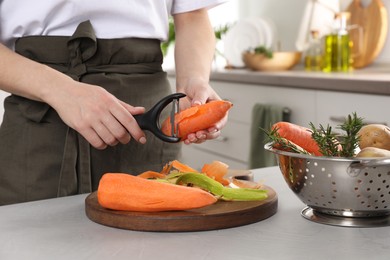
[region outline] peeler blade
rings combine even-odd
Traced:
[[[178,135],[178,127],[175,123],[175,114],[179,112],[179,98],[175,99],[173,99],[172,103],[172,107],[170,115],[171,121],[170,119],[171,129],[171,136],[173,137],[177,137]]]

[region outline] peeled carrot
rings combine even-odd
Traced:
[[[154,181],[122,173],[107,173],[101,178],[97,192],[98,203],[103,207],[114,210],[131,211],[150,212],[167,211],[186,210],[198,208],[210,205],[216,202],[218,199],[211,194],[201,189]]]
[[[188,108],[179,112],[175,114],[175,128],[174,130],[178,137],[185,139],[190,133],[194,133],[201,130],[205,130],[211,127],[225,116],[230,108],[233,106],[231,102],[220,100],[215,100],[201,105]],[[171,135],[171,120],[169,116],[163,123],[161,129],[163,133],[167,135]]]
[[[201,170],[201,172],[206,174],[209,177],[217,181],[226,186],[227,184],[228,186],[230,182],[224,178],[226,176],[228,169],[229,166],[226,164],[222,162],[218,161],[213,161],[212,163],[208,164],[204,164]]]
[[[277,129],[277,133],[282,137],[295,144],[299,146],[308,152],[317,156],[321,156],[323,155],[320,151],[320,149],[318,145],[311,135],[312,133],[310,129],[302,126],[287,122],[277,122],[270,128],[273,130]]]

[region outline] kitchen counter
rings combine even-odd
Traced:
[[[95,259],[187,259],[239,260],[262,259],[365,259],[388,259],[390,254],[390,227],[372,228],[355,228],[339,227],[315,223],[301,217],[300,212],[305,206],[287,187],[277,167],[252,170],[256,180],[262,180],[277,192],[279,201],[278,212],[271,217],[259,222],[239,227],[212,231],[168,233],[129,231],[104,226],[89,220],[85,214],[84,201],[87,195],[82,195],[17,204],[0,207],[0,260],[15,259]]]
[[[221,81],[262,85],[268,85],[278,87],[284,87],[299,88],[319,90],[342,91],[342,92],[371,94],[382,95],[390,95],[390,65],[377,65],[346,73],[340,72],[335,73],[309,72],[305,71],[302,66],[298,66],[292,70],[284,71],[267,72],[257,71],[252,71],[248,69],[230,69],[214,68],[209,79],[213,81]],[[168,70],[168,74],[174,76],[174,70]]]

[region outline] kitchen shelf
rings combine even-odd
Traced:
[[[306,72],[302,66],[296,66],[293,70],[272,72],[252,71],[248,69],[234,69],[214,68],[211,73],[210,80],[224,82],[274,86],[275,87],[285,87],[318,90],[339,91],[343,92],[382,95],[390,95],[390,65],[385,64],[381,65],[375,65],[358,70],[355,70],[347,73],[343,72],[326,73],[322,72]],[[175,75],[174,70],[167,70],[170,77]]]
[[[308,89],[321,90],[338,91],[354,93],[359,93],[383,95],[390,95],[390,67],[385,66],[383,67],[378,67],[352,71],[347,73],[341,73],[308,72],[301,68],[287,71],[267,72],[251,71],[247,69],[233,69],[229,70],[225,69],[214,70],[211,74],[211,80],[233,82],[251,84],[268,85]]]

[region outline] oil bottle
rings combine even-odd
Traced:
[[[333,30],[331,34],[325,37],[324,58],[324,64],[323,71],[328,72],[345,72],[350,71],[352,67],[351,60],[351,44],[349,34],[347,28],[347,21],[349,17],[349,13],[346,12],[336,13]]]
[[[322,69],[322,62],[323,50],[321,41],[319,37],[319,31],[317,30],[312,30],[311,33],[311,40],[308,48],[305,55],[305,69],[308,71],[321,71]]]

